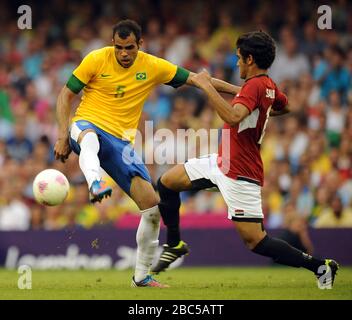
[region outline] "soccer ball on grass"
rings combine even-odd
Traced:
[[[53,169],[47,169],[40,172],[35,178],[33,184],[33,191],[35,199],[37,202],[44,205],[53,206],[61,204],[66,198],[68,194],[69,190],[69,183],[65,175],[61,172],[57,170]]]

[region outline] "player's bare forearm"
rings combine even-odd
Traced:
[[[234,85],[222,80],[215,78],[211,78],[210,80],[212,85],[213,85],[216,90],[217,91],[223,93],[227,93],[235,95],[236,94],[241,90],[241,87],[237,86]],[[187,81],[187,84],[195,86],[199,87],[193,82],[192,78],[197,74],[190,72],[190,74]]]
[[[241,87],[233,85],[229,83],[222,80],[216,79],[218,78],[211,78],[211,82],[214,87],[218,92],[227,93],[235,95],[240,92],[241,88]]]
[[[198,87],[202,89],[207,95],[210,103],[215,109],[219,115],[225,122],[231,126],[234,126],[241,122],[249,113],[249,109],[245,106],[239,103],[238,103],[233,106],[229,105],[227,101],[224,100],[213,85],[211,81],[212,79],[206,69],[198,74],[194,75],[192,78],[193,83]]]
[[[208,83],[210,84],[202,88],[204,90],[208,97],[210,103],[215,109],[219,115],[222,119],[224,121],[230,125],[233,126],[240,122],[242,120],[242,116],[237,112],[235,108],[228,104],[229,103],[225,100],[224,100],[211,83]]]
[[[72,91],[65,86],[61,91],[59,95],[57,100],[56,115],[58,123],[59,129],[59,134],[57,142],[55,144],[54,149],[55,159],[65,162],[71,152],[71,149],[69,143],[69,134],[68,130],[69,126],[70,114],[72,102],[75,95]]]
[[[68,138],[69,119],[70,117],[71,107],[72,101],[75,95],[72,91],[65,86],[64,86],[59,95],[57,101],[56,114],[59,130],[59,138]]]
[[[275,110],[271,109],[270,113],[270,117],[274,117],[284,115],[290,112],[289,108],[290,107],[286,106],[281,110]]]

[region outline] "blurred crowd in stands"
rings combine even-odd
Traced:
[[[144,42],[142,50],[163,58],[194,72],[207,68],[213,76],[241,85],[236,64],[235,41],[242,32],[261,29],[269,32],[277,41],[277,56],[269,74],[288,96],[292,114],[270,119],[262,146],[262,154],[265,170],[265,185],[263,189],[263,207],[266,228],[337,227],[352,227],[352,4],[348,1],[325,1],[332,8],[332,30],[319,30],[317,26],[318,13],[315,1],[214,1],[186,0],[170,1],[91,1],[86,3],[79,1],[59,1],[31,4],[33,29],[21,31],[17,25],[17,3],[8,1],[2,2],[0,13],[0,230],[25,230],[34,229],[57,230],[64,228],[84,228],[116,226],[119,220],[127,214],[138,214],[138,208],[115,184],[112,197],[95,206],[88,203],[88,189],[79,167],[76,155],[72,153],[65,165],[53,159],[53,146],[57,137],[55,114],[56,99],[60,90],[83,57],[90,51],[111,44],[112,25],[122,18],[134,19],[142,25]],[[163,85],[152,93],[146,104],[140,125],[140,131],[143,136],[145,119],[153,121],[154,129],[167,128],[174,132],[179,128],[210,129],[221,128],[223,124],[200,90],[184,86],[177,90]],[[70,195],[63,205],[55,207],[42,207],[33,201],[32,182],[36,174],[45,168],[57,168],[67,176],[71,184]],[[220,219],[226,219],[226,206],[220,194],[215,192],[183,193],[182,214],[218,214]],[[169,165],[150,164],[149,168],[154,184]],[[234,97],[223,95],[229,102]],[[202,155],[202,145],[197,155]]]

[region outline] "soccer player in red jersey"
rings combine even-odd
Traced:
[[[221,193],[228,207],[228,218],[234,222],[237,230],[247,247],[255,253],[272,258],[277,263],[295,267],[303,267],[312,271],[318,277],[318,287],[323,288],[331,288],[339,265],[334,260],[315,258],[291,246],[287,242],[268,236],[263,226],[263,217],[261,201],[261,188],[263,184],[263,167],[260,151],[260,146],[265,133],[265,129],[270,116],[278,116],[289,112],[287,97],[279,90],[274,82],[268,75],[268,69],[275,59],[275,42],[266,32],[250,32],[242,35],[237,41],[237,47],[238,65],[241,77],[245,83],[230,105],[219,95],[211,83],[209,74],[204,70],[193,78],[194,83],[205,92],[210,103],[225,123],[224,129],[230,136],[230,143],[220,145],[218,154],[212,154],[206,157],[191,159],[184,164],[177,165],[162,175],[158,182],[158,187],[161,199],[159,207],[164,223],[167,227],[167,242],[157,264],[152,270],[155,274],[165,270],[173,261],[189,252],[187,244],[181,240],[179,226],[179,213],[180,201],[179,192],[187,190],[200,190],[212,187],[217,187]]]

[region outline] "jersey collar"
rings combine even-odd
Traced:
[[[262,73],[264,74],[259,74],[251,77],[245,80],[245,82],[246,82],[251,79],[264,76],[267,77],[269,77],[268,74]]]

